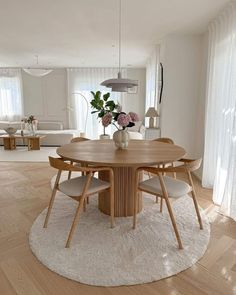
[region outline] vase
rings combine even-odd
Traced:
[[[28,123],[28,127],[30,135],[31,136],[35,136],[36,134],[35,129],[35,125],[31,123]]]
[[[113,141],[114,141],[117,148],[122,149],[126,149],[128,147],[129,139],[129,135],[127,131],[125,130],[116,130],[118,131],[114,132],[113,137]]]

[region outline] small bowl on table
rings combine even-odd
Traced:
[[[13,127],[9,127],[5,129],[4,129],[6,133],[10,136],[13,136],[17,131],[17,129]]]

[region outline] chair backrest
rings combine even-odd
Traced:
[[[145,167],[142,169],[153,174],[164,173],[168,173],[172,172],[179,173],[186,173],[191,172],[197,170],[200,166],[202,161],[201,157],[200,159],[193,160],[187,159],[184,161],[185,159],[180,159],[182,160],[180,161],[185,163],[179,166],[175,166],[161,167]]]
[[[90,139],[82,137],[75,137],[71,139],[71,143],[79,142],[84,141],[90,140]]]
[[[49,160],[50,166],[54,168],[63,171],[61,170],[68,171],[78,171],[78,168],[72,165],[65,162],[64,162],[62,158],[54,158],[50,156],[49,155]]]
[[[154,139],[153,141],[156,141],[165,143],[174,144],[174,141],[170,138],[161,137],[161,138]]]
[[[202,162],[202,158],[198,158],[200,159],[196,159],[191,161],[186,162],[185,165],[186,169],[191,172],[196,170],[200,168]]]

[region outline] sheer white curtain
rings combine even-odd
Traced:
[[[21,69],[5,69],[1,68],[0,71],[0,120],[5,121],[18,121],[22,118],[23,114],[23,107],[22,90],[22,86]]]
[[[69,117],[69,124],[70,128],[78,129],[82,132],[85,132],[87,137],[93,139],[98,138],[103,132],[103,128],[101,123],[96,114],[91,114],[92,110],[90,106],[90,102],[92,98],[90,91],[100,91],[104,93],[110,92],[109,88],[104,87],[99,84],[106,79],[112,78],[116,78],[118,71],[116,68],[73,68],[71,69],[67,69],[68,85],[68,106],[67,106]],[[114,101],[118,101],[122,104],[123,93],[111,92],[111,97]],[[111,126],[106,128],[106,133],[111,135],[114,130]],[[87,126],[85,126],[87,110],[88,105],[88,115]],[[78,94],[73,93],[81,93],[86,99],[88,103]],[[125,77],[126,75],[126,70],[122,70],[122,76]]]
[[[221,211],[230,216],[236,220],[236,2],[231,2],[221,14],[209,27],[209,55],[208,78],[207,107],[206,118],[205,146],[203,176],[203,185],[206,187],[213,187],[213,200],[216,204],[221,205]]]

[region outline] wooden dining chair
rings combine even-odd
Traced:
[[[166,143],[170,144],[174,144],[174,142],[171,138],[165,137],[159,137],[161,138],[157,138],[152,141],[154,141]],[[158,165],[158,167],[162,167],[165,168],[167,166],[172,166],[173,168],[174,164],[175,163],[168,163],[166,164],[162,164]],[[177,173],[173,172],[173,177],[176,178],[176,174]],[[163,202],[161,198],[161,207],[162,209]],[[158,195],[156,198],[156,203],[158,203]],[[151,178],[151,174],[149,173],[148,172],[149,178]],[[165,176],[165,173],[164,174]]]
[[[191,192],[194,205],[200,228],[203,229],[201,217],[198,206],[196,195],[192,178],[191,172],[196,170],[200,167],[202,159],[193,160],[187,159],[181,159],[182,165],[175,167],[168,167],[164,168],[156,167],[146,167],[138,168],[136,172],[136,190],[134,198],[133,228],[135,229],[136,225],[137,205],[138,192],[143,191],[156,196],[160,196],[162,201],[164,199],[166,204],[179,247],[181,250],[183,247],[172,210],[169,198],[177,198],[186,195]],[[178,173],[178,172],[187,174],[189,183],[167,176],[163,175],[164,171],[165,173],[174,172]],[[139,181],[139,175],[140,171],[146,171],[156,175],[156,176],[150,179],[140,182]]]
[[[174,141],[170,138],[165,137],[161,137],[153,140],[154,141],[161,142],[170,144],[174,144]],[[172,163],[169,163],[165,164],[159,165],[159,167],[163,167],[165,168],[167,166],[172,166],[173,168],[174,164]],[[176,178],[176,174],[177,173],[173,172],[173,177]]]
[[[90,139],[82,137],[75,137],[73,138],[72,138],[70,142],[73,143],[77,143],[85,141],[90,140]],[[71,177],[71,173],[73,172],[69,171],[68,174],[68,179],[72,178]],[[74,165],[79,166],[80,168],[81,164],[82,163],[75,163]],[[73,161],[70,161],[71,164],[73,164]]]
[[[109,190],[110,194],[111,227],[114,228],[114,179],[113,172],[112,168],[108,167],[79,167],[66,163],[62,158],[57,158],[49,157],[50,165],[54,168],[58,170],[56,179],[49,204],[44,224],[44,228],[47,228],[48,223],[52,208],[55,198],[57,191],[60,191],[69,197],[79,202],[76,211],[74,218],[65,247],[68,248],[70,247],[71,240],[79,220],[79,218],[82,208],[86,203],[86,199],[87,197],[106,190]],[[62,171],[78,171],[86,173],[86,175],[82,175],[78,177],[63,181],[64,182],[59,183]],[[109,171],[109,182],[103,181],[93,176],[94,173],[101,171]]]
[[[161,138],[157,138],[152,141],[156,141],[165,143],[174,144],[174,142],[171,138],[163,137],[159,137]]]

